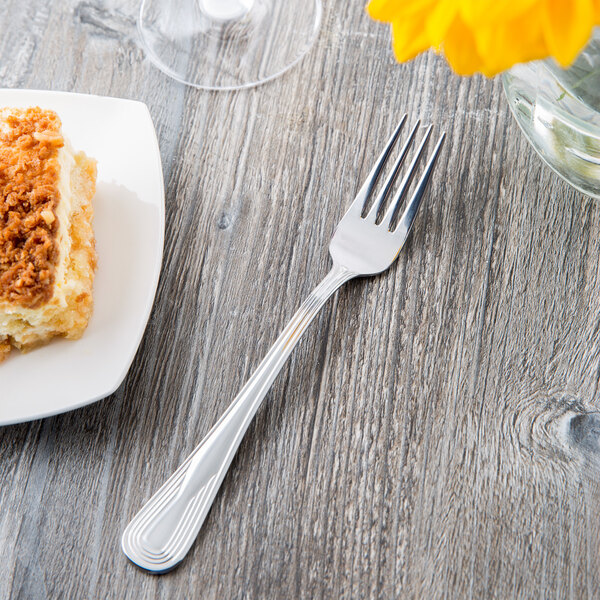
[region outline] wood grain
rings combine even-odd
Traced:
[[[142,344],[124,385],[107,400],[61,416],[0,430],[0,598],[502,598],[598,598],[600,586],[600,205],[569,188],[538,160],[511,118],[498,80],[458,78],[433,54],[398,67],[391,56],[387,29],[367,20],[360,3],[328,0],[318,44],[297,67],[268,85],[240,93],[218,94],[184,88],[156,70],[137,47],[134,26],[138,2],[9,0],[0,12],[0,76],[3,86],[66,90],[140,99],[148,104],[159,134],[167,193],[165,260],[154,309]],[[123,527],[219,417],[302,300],[328,269],[327,243],[334,227],[399,116],[405,111],[448,132],[447,144],[421,216],[396,266],[384,276],[349,283],[324,310],[278,379],[246,437],[189,558],[178,570],[160,577],[146,575],[127,562],[118,545]]]

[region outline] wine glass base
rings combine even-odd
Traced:
[[[166,74],[185,84],[206,90],[235,90],[257,86],[279,76],[298,62],[313,45],[319,30],[322,11],[321,0],[288,0],[281,2],[274,0],[238,0],[219,5],[205,0],[181,0],[175,3],[170,0],[143,0],[137,26],[143,47],[151,61]],[[222,8],[221,13],[209,9],[212,5]]]

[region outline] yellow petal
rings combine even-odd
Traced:
[[[460,0],[460,13],[465,23],[472,28],[477,28],[483,26],[499,25],[515,19],[531,9],[535,5],[539,5],[540,0]]]
[[[575,59],[579,52],[586,44],[589,39],[594,21],[594,7],[591,0],[546,0],[544,10],[542,14],[542,23],[545,41],[552,56],[563,66],[567,66]]]
[[[430,39],[432,46],[436,47],[440,46],[454,20],[457,15],[458,7],[456,0],[439,0],[431,13],[427,17],[427,33]]]
[[[482,27],[475,30],[474,35],[479,55],[481,56],[484,66],[483,72],[487,75],[494,75],[509,68],[516,63],[539,59],[548,55],[548,50],[544,38],[541,23],[535,17],[535,11],[539,10],[535,7],[529,11],[507,23],[502,23],[495,26]]]
[[[392,23],[394,52],[398,61],[406,61],[430,47],[444,51],[451,66],[460,74],[470,74],[479,71],[489,76],[509,68],[516,63],[539,59],[552,54],[563,67],[570,64],[589,39],[594,24],[600,24],[600,0],[371,0],[365,9],[375,19]]]
[[[425,23],[423,17],[413,19],[403,18],[392,23],[393,39],[393,48],[396,59],[400,62],[404,62],[410,60],[420,53],[429,48],[430,43],[426,33]]]
[[[436,0],[371,0],[366,7],[367,12],[373,19],[387,22],[391,22],[405,16],[408,17],[428,11],[432,10],[436,3]]]
[[[475,40],[471,31],[464,23],[461,18],[457,16],[454,20],[449,28],[443,43],[443,49],[449,63],[456,73],[463,75],[471,75],[478,71],[481,71],[484,65],[478,52]]]

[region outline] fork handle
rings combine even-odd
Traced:
[[[330,296],[342,285],[357,274],[335,264],[333,268],[300,307],[263,360],[232,403],[206,436],[176,471],[144,506],[124,530],[121,547],[129,559],[144,569],[159,573],[169,571],[181,562],[193,543],[248,427],[274,380],[305,330]]]

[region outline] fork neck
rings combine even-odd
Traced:
[[[334,261],[331,269],[321,282],[313,291],[307,300],[308,301],[312,297],[325,297],[325,299],[331,296],[344,283],[357,276],[357,273],[354,272]]]

